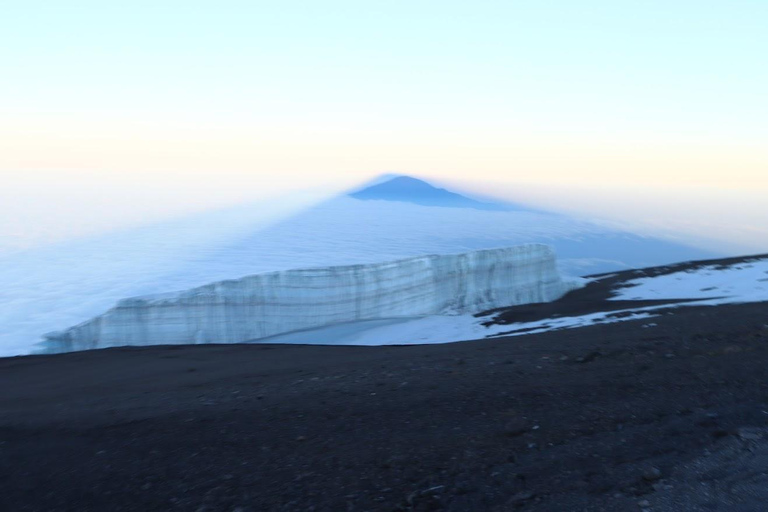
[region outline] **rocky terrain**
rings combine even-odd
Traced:
[[[277,345],[218,345],[120,348],[65,354],[0,359],[0,509],[12,511],[430,511],[764,511],[768,498],[768,303],[672,308],[655,317],[543,333],[441,345],[372,347]],[[546,307],[582,311],[601,291],[588,287]]]

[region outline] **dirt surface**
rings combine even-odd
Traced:
[[[442,345],[398,347],[342,347],[251,345],[126,348],[57,355],[0,359],[0,509],[11,511],[412,511],[766,511],[768,505],[768,303],[686,308],[660,317],[543,334]]]

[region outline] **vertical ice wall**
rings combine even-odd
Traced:
[[[91,320],[63,331],[46,335],[49,351],[68,351],[126,345],[219,343],[243,342],[283,333],[343,322],[452,313],[473,313],[499,307],[555,300],[578,285],[574,282],[563,280],[557,272],[554,252],[548,245],[531,244],[508,248],[478,251],[456,255],[431,255],[382,263],[271,272],[218,282],[181,292],[121,300],[114,308]]]

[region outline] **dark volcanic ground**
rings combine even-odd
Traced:
[[[714,307],[667,307],[655,318],[539,334],[443,345],[396,347],[336,347],[281,345],[223,345],[113,349],[61,355],[0,359],[0,510],[17,511],[410,511],[768,511],[768,302]],[[660,304],[652,301],[608,301],[611,291],[629,279],[697,268],[706,263],[692,263],[599,276],[587,286],[553,303],[521,306],[482,316],[501,324]],[[715,261],[721,265],[746,264],[759,257]]]
[[[456,511],[766,511],[768,504],[768,303],[682,309],[674,315],[550,333],[444,345],[399,347],[340,347],[252,345],[131,348],[0,359],[0,509],[11,511],[375,511],[445,510]]]

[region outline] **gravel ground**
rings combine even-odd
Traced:
[[[533,335],[441,345],[396,347],[348,347],[248,345],[125,348],[67,354],[0,359],[0,510],[19,511],[427,511],[766,511],[768,502],[768,302],[741,305],[674,308],[661,317]]]

